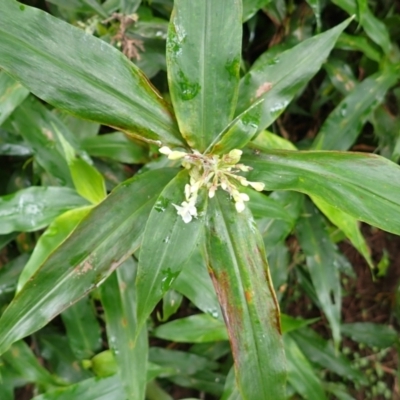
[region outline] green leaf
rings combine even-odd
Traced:
[[[0,125],[4,124],[3,123],[9,116],[23,101],[28,95],[29,91],[19,83],[17,82],[3,71],[0,71]]]
[[[115,375],[107,378],[90,378],[73,385],[71,385],[64,389],[60,389],[48,392],[39,396],[35,396],[32,400],[70,400],[75,398],[81,400],[108,400],[125,399],[125,394],[119,378]]]
[[[249,147],[258,149],[267,150],[272,149],[293,150],[297,150],[296,146],[293,143],[286,139],[266,130],[260,133],[253,141],[249,143]]]
[[[24,341],[18,341],[12,345],[12,346],[7,352],[2,355],[2,359],[11,367],[18,372],[29,382],[40,384],[49,387],[66,384],[64,382],[49,373],[39,362],[35,355],[29,347]]]
[[[295,152],[275,150],[270,150],[262,154],[242,156],[242,162],[255,168],[249,174],[248,179],[252,181],[263,181],[266,185],[266,190],[293,190],[305,193],[312,196],[321,198],[326,202],[359,220],[393,233],[400,234],[400,222],[397,217],[400,210],[400,167],[392,162],[381,157],[372,154],[329,152],[315,151]]]
[[[300,218],[296,227],[297,235],[300,245],[306,257],[306,261],[312,282],[317,295],[320,306],[324,312],[329,322],[335,344],[338,345],[340,341],[340,322],[341,300],[341,289],[339,273],[335,263],[337,248],[330,240],[329,235],[324,226],[324,221],[311,202],[305,201],[304,215]]]
[[[110,347],[114,354],[118,367],[119,375],[123,386],[125,390],[125,397],[131,399],[144,399],[146,379],[146,370],[148,346],[147,339],[147,332],[145,328],[140,332],[136,346],[134,346],[134,339],[137,334],[136,305],[136,295],[135,282],[137,270],[137,264],[132,258],[128,258],[107,280],[101,287],[101,299],[105,313],[107,334]]]
[[[238,214],[233,203],[226,194],[217,191],[215,197],[209,203],[209,209],[206,236],[207,258],[208,267],[217,293],[228,329],[235,365],[236,376],[240,392],[244,399],[264,398],[278,400],[285,399],[285,382],[286,378],[285,363],[281,334],[279,310],[269,275],[267,262],[261,236],[248,209]]]
[[[367,3],[365,3],[365,8],[361,18],[360,22],[366,33],[371,39],[381,47],[386,54],[390,53],[392,46],[390,41],[390,37],[389,32],[386,27],[384,23],[377,18],[375,16],[370,10]],[[358,14],[358,6],[357,2],[361,0],[332,0],[332,2],[340,7],[346,11],[349,15],[353,15]]]
[[[167,291],[163,297],[162,302],[162,317],[159,317],[160,320],[164,322],[177,312],[180,307],[182,303],[183,297],[180,293],[172,289],[171,289]]]
[[[257,11],[271,3],[271,0],[243,0],[243,22],[244,22],[250,19],[253,15],[257,13]]]
[[[73,305],[60,314],[66,330],[66,332],[70,346],[75,355],[78,360],[81,360],[92,357],[101,347],[101,329],[96,317],[95,311],[92,303],[88,297],[86,297]]]
[[[250,199],[249,203],[249,207],[252,213],[255,218],[265,218],[265,217],[284,220],[285,221],[292,222],[293,219],[284,207],[278,201],[271,197],[256,191],[250,188],[246,187],[241,187],[240,191],[247,194]]]
[[[175,0],[174,9],[169,27],[167,43],[167,55],[168,75],[170,90],[181,133],[191,147],[203,152],[232,119],[237,99],[241,57],[242,27],[241,21],[242,17],[241,0],[201,0],[189,2],[185,0]]]
[[[295,331],[308,325],[316,322],[320,319],[319,318],[309,319],[305,319],[295,318],[285,314],[281,314],[282,332],[285,333]]]
[[[127,138],[127,136],[121,132],[113,132],[115,133],[106,134],[87,138],[82,141],[82,146],[91,156],[108,158],[122,163],[135,164],[144,164],[148,159],[148,150],[144,147]]]
[[[0,197],[0,215],[1,221],[0,230],[0,234],[7,234],[14,231],[34,231],[42,228],[49,224],[53,219],[67,210],[82,206],[88,203],[72,189],[61,187],[37,187],[33,186],[26,189],[23,189],[13,194]]]
[[[327,398],[323,389],[321,380],[320,379],[294,340],[289,337],[291,336],[284,336],[285,350],[288,363],[288,380],[290,384],[304,399],[315,400],[326,400]]]
[[[320,32],[321,28],[321,7],[320,0],[306,0],[309,6],[310,6],[314,13],[316,19],[317,27],[317,32]]]
[[[336,43],[335,48],[346,50],[355,51],[359,51],[363,52],[365,56],[374,61],[380,64],[382,57],[380,51],[376,47],[372,45],[368,38],[361,36],[348,35],[343,32]]]
[[[187,170],[182,170],[165,188],[160,195],[150,214],[146,227],[140,252],[137,278],[136,282],[137,294],[137,307],[138,327],[142,326],[156,305],[171,286],[188,260],[196,245],[199,234],[204,224],[204,219],[201,215],[206,211],[205,194],[203,190],[197,201],[199,217],[186,224],[178,213],[174,205],[180,204],[185,198],[185,186],[189,181],[189,176]]]
[[[312,329],[308,328],[303,328],[303,329],[293,332],[290,335],[296,342],[304,354],[309,360],[323,368],[327,369],[346,379],[349,379],[360,384],[365,384],[368,382],[364,374],[353,366],[350,360],[340,353],[337,352],[331,342],[325,340]]]
[[[207,314],[197,314],[192,316],[175,320],[159,326],[152,332],[153,336],[166,340],[177,342],[190,343],[201,343],[225,340],[228,340],[228,336],[224,322]]]
[[[387,68],[383,72],[379,72],[366,79],[352,90],[349,95],[345,97],[329,116],[321,128],[312,145],[312,149],[317,150],[347,150],[353,145],[363,126],[369,117],[371,117],[374,110],[382,101],[386,93],[397,81],[398,77],[395,70]]]
[[[234,149],[239,149],[245,146],[253,137],[257,132],[260,121],[263,98],[260,101],[256,102],[232,121],[224,131],[214,140],[215,144],[212,145],[211,153],[216,154],[225,154]]]
[[[187,351],[180,351],[157,347],[151,347],[149,353],[149,359],[151,362],[163,367],[168,370],[170,375],[192,375],[205,369],[216,370],[220,365],[214,361],[210,361],[208,358],[197,355]]]
[[[215,318],[222,319],[222,315],[218,300],[210,277],[208,273],[205,261],[199,249],[196,249],[187,263],[173,284],[173,288],[184,295],[186,297],[198,308],[205,313],[209,314]]]
[[[241,113],[259,98],[264,98],[262,105],[263,110],[258,130],[261,131],[268,127],[283,111],[289,103],[303,86],[316,74],[329,54],[341,32],[346,28],[350,21],[349,19],[339,25],[323,33],[306,40],[293,48],[282,53],[277,57],[263,63],[259,63],[254,67],[242,78],[240,83],[239,98],[237,113]]]
[[[314,203],[327,218],[343,232],[353,245],[360,253],[365,259],[371,269],[375,268],[370,255],[370,251],[358,225],[357,220],[353,217],[340,210],[329,204],[321,198],[311,196]]]
[[[6,264],[1,267],[0,272],[0,296],[6,295],[10,294],[13,295],[16,289],[18,277],[25,266],[30,256],[26,253],[23,253]]]
[[[354,74],[350,65],[346,63],[341,59],[330,57],[329,61],[324,64],[324,68],[326,71],[334,87],[340,92],[344,95],[348,94],[359,84]]]
[[[343,334],[349,337],[353,340],[359,343],[362,343],[370,347],[387,348],[392,346],[396,343],[399,343],[399,336],[395,329],[390,326],[379,324],[364,322],[360,322],[358,323],[347,323],[342,325],[342,330]]]
[[[0,46],[0,67],[27,87],[31,92],[54,106],[80,117],[114,127],[131,135],[149,141],[160,141],[175,145],[182,145],[182,140],[171,112],[158,93],[148,82],[140,70],[119,51],[101,40],[38,9],[21,5],[13,0],[3,0],[0,18],[0,34],[2,38]]]
[[[98,170],[83,159],[77,157],[74,149],[56,128],[54,127],[58,135],[64,150],[65,155],[71,174],[74,185],[79,194],[93,204],[97,204],[103,200],[106,196],[105,180]]]
[[[164,169],[138,175],[122,184],[100,204],[92,210],[60,247],[50,255],[31,280],[30,279],[4,312],[0,321],[0,354],[4,352],[12,343],[39,329],[60,313],[104,281],[114,269],[139,247],[145,223],[152,207],[163,187],[177,172],[172,169]],[[38,299],[33,305],[32,298]]]
[[[40,346],[40,356],[46,360],[46,365],[48,365],[50,370],[69,383],[75,383],[93,376],[89,371],[83,369],[82,364],[77,362],[76,358],[71,349],[67,337],[58,333],[45,333],[42,330],[38,335],[38,339]]]
[[[34,274],[40,267],[48,257],[71,233],[85,216],[88,214],[92,207],[90,206],[70,210],[57,217],[49,226],[41,236],[37,242],[30,258],[19,277],[18,282],[17,291],[20,291],[25,284]]]
[[[65,131],[65,127],[59,119],[53,114],[42,104],[32,96],[29,96],[8,119],[8,120],[15,132],[22,136],[26,142],[32,149],[37,163],[47,172],[56,178],[56,183],[63,186],[67,185],[73,187],[71,176],[61,148],[58,144],[57,139],[57,135],[54,129],[54,125],[64,134],[69,134]]]

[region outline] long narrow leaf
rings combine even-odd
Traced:
[[[28,95],[29,91],[19,83],[17,82],[3,71],[0,71],[0,126],[14,110]]]
[[[222,308],[230,339],[235,365],[236,377],[242,398],[248,400],[259,398],[267,400],[285,400],[285,362],[281,334],[279,310],[269,275],[267,262],[261,236],[248,209],[238,215],[233,203],[225,193],[217,192],[215,197],[209,203],[209,208],[206,237],[206,242],[209,270]]]
[[[259,125],[259,131],[266,128],[279,116],[301,88],[315,75],[329,54],[341,32],[346,28],[350,21],[349,19],[334,28],[306,40],[295,47],[284,52],[276,58],[263,63],[258,63],[256,67],[250,70],[242,79],[240,83],[239,98],[237,113],[241,113],[251,105],[258,98],[263,98],[261,121]]]
[[[139,175],[121,185],[83,220],[73,233],[45,262],[33,277],[27,283],[4,312],[0,320],[0,354],[4,352],[12,343],[39,329],[98,285],[131,254],[139,247],[144,225],[152,207],[163,186],[175,175],[176,171],[172,169],[163,169]],[[32,304],[32,298],[38,299]]]
[[[249,180],[265,182],[267,190],[294,190],[321,198],[331,205],[344,211],[357,219],[396,234],[400,234],[400,221],[398,217],[400,210],[400,167],[387,159],[373,154],[331,152],[316,151],[298,152],[271,150],[267,152],[243,156],[242,161],[255,169],[249,174]]]
[[[201,215],[205,212],[204,200],[198,199],[198,206],[199,217],[186,224],[178,213],[174,205],[180,204],[185,199],[185,186],[189,181],[188,172],[184,170],[178,174],[176,178],[169,183],[159,196],[147,223],[140,252],[138,271],[136,283],[137,290],[138,324],[140,328],[158,302],[170,287],[190,257],[197,243],[199,234],[204,224],[204,219]]]
[[[151,141],[159,141],[179,145],[183,143],[171,112],[158,93],[148,82],[141,71],[120,52],[105,42],[38,9],[23,5],[13,0],[3,0],[0,15],[0,66],[33,93],[49,103],[80,117],[114,127],[134,136]]]
[[[237,99],[241,56],[242,20],[241,0],[198,0],[194,1],[176,0],[169,29],[167,44],[167,53],[168,75],[171,95],[181,131],[191,147],[203,152],[210,145],[212,141],[229,123],[233,115]]]
[[[72,189],[61,187],[37,187],[33,186],[26,189],[23,189],[13,194],[0,197],[0,216],[1,220],[0,229],[0,234],[7,234],[16,231],[34,231],[43,228],[59,215],[71,209],[82,206],[87,205],[87,202]]]
[[[129,258],[117,269],[101,287],[101,300],[104,308],[106,320],[106,328],[110,346],[115,356],[121,381],[128,399],[143,399],[145,394],[148,344],[147,343],[147,333],[146,329],[142,329],[137,340],[136,346],[134,346],[134,339],[137,334],[136,307],[136,293],[135,284],[137,265],[133,259]]]

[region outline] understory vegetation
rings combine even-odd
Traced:
[[[400,398],[399,349],[400,305],[400,3],[387,0],[29,0],[0,0],[0,400],[21,400],[290,400],[395,400]]]

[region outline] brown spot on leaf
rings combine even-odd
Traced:
[[[128,323],[126,319],[127,318],[122,318],[121,322],[123,327],[125,327],[123,328],[127,327]]]
[[[251,303],[253,298],[253,293],[252,291],[246,290],[245,293],[245,295],[247,303]]]
[[[43,128],[42,131],[45,136],[51,141],[54,141],[54,136],[52,131],[46,128]]]
[[[256,92],[256,98],[258,98],[267,92],[272,88],[272,83],[270,82],[266,82],[259,86]]]

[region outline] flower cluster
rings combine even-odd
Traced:
[[[182,159],[182,166],[188,169],[190,177],[190,184],[185,185],[185,200],[179,205],[174,205],[178,213],[182,218],[185,223],[189,223],[193,218],[197,216],[196,202],[199,189],[204,187],[208,190],[208,194],[210,198],[214,197],[216,191],[219,187],[229,193],[231,197],[234,201],[236,210],[240,213],[245,209],[245,202],[249,200],[249,196],[244,193],[240,193],[235,183],[238,182],[244,186],[250,186],[258,191],[264,190],[264,184],[260,182],[250,182],[245,177],[235,174],[239,171],[246,172],[252,168],[239,163],[242,154],[241,150],[235,149],[222,156],[210,154],[202,154],[195,150],[191,153],[187,153],[180,151],[174,151],[165,146],[159,149],[160,153],[167,155],[170,160]]]

